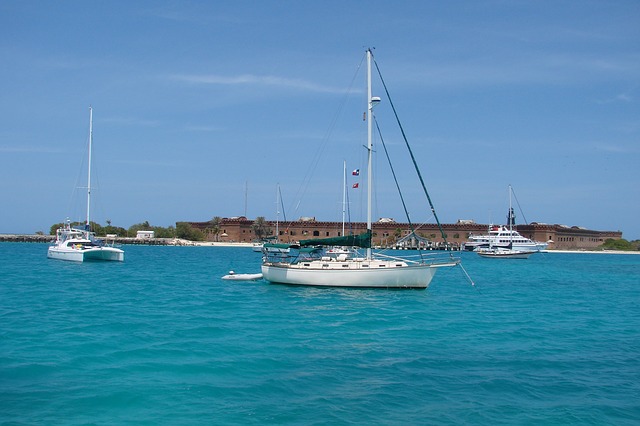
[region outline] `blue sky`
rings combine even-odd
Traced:
[[[94,201],[92,219],[125,227],[145,221],[158,226],[242,215],[276,219],[276,187],[280,185],[288,220],[303,216],[340,221],[342,213],[342,166],[364,169],[364,73],[358,71],[366,47],[372,47],[442,222],[472,219],[480,223],[504,223],[508,205],[507,186],[512,184],[524,213],[516,221],[555,223],[601,230],[621,230],[627,239],[640,239],[640,104],[640,3],[636,1],[460,1],[188,2],[184,1],[90,2],[4,1],[0,3],[0,95],[0,233],[47,232],[53,223],[83,218],[82,190],[90,104],[94,111]],[[415,222],[433,221],[419,190],[409,186],[410,164],[400,151],[402,141],[392,129],[388,103],[376,112]],[[377,158],[374,216],[405,220],[382,156]],[[352,219],[363,220],[363,182],[359,191],[350,191]],[[373,94],[383,95],[379,84]]]

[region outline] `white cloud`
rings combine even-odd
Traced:
[[[182,75],[172,75],[171,79],[184,82],[191,84],[216,85],[227,85],[225,86],[238,85],[271,86],[281,87],[310,92],[331,93],[344,93],[346,89],[320,85],[315,83],[299,79],[293,79],[267,75],[263,76],[250,74],[244,74],[233,76],[224,76],[212,74],[198,75],[180,74]]]
[[[156,120],[147,120],[134,118],[122,117],[108,117],[100,120],[102,122],[107,123],[111,123],[120,125],[135,126],[156,127],[160,125],[160,122]]]
[[[198,125],[187,125],[186,128],[187,131],[200,132],[216,132],[221,130],[221,128],[216,126]]]
[[[609,143],[596,143],[593,145],[596,150],[610,153],[631,154],[635,154],[640,152],[636,146],[637,145],[631,146],[627,146],[619,144]]]
[[[48,154],[53,153],[59,153],[63,151],[57,149],[53,149],[48,147],[34,146],[0,146],[0,152],[9,153],[44,153]]]

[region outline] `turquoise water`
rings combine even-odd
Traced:
[[[482,259],[471,253],[462,253],[463,263],[477,285],[472,287],[458,268],[438,271],[428,291],[318,289],[270,285],[264,282],[227,282],[220,279],[227,271],[258,272],[260,255],[247,248],[125,246],[125,263],[69,263],[46,259],[46,244],[0,243],[0,425],[157,424],[167,425],[234,424],[557,424],[630,425],[640,423],[640,256],[595,254],[540,254],[525,260]]]

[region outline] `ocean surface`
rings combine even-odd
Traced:
[[[460,253],[466,270],[476,282],[473,287],[459,268],[438,271],[428,290],[371,290],[321,289],[272,285],[265,282],[228,282],[220,279],[231,269],[239,273],[259,272],[260,255],[249,248],[125,246],[125,263],[72,263],[46,259],[46,244],[0,242],[0,425],[101,425],[124,424],[166,425],[257,424],[310,425],[368,424],[485,425],[640,425],[640,255],[539,253],[526,260],[483,259],[472,253]]]

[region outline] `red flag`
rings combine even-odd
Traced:
[[[358,188],[359,187],[359,183],[355,183],[351,186],[354,188]]]
[[[360,172],[359,169],[355,169],[352,173],[352,175],[357,176],[359,176]]]

